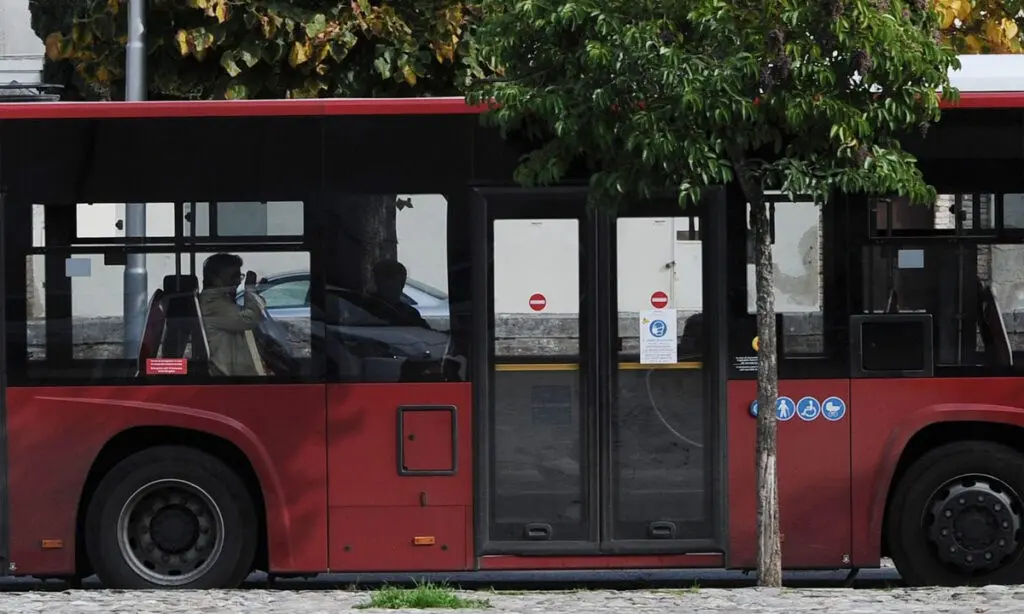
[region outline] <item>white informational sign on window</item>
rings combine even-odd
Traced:
[[[640,360],[641,364],[677,364],[677,313],[675,309],[642,310],[639,314]]]

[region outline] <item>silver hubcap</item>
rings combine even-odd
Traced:
[[[147,484],[137,490],[122,507],[118,520],[117,532],[119,549],[123,558],[137,574],[151,583],[162,586],[176,586],[188,583],[206,573],[222,553],[224,538],[224,521],[219,507],[206,491],[191,482],[174,479],[162,479]]]

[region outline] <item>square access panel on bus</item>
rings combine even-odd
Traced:
[[[428,476],[453,475],[457,470],[458,453],[457,446],[457,409],[453,406],[406,406],[398,408],[398,474],[406,476]]]
[[[934,364],[932,315],[925,313],[896,313],[892,314],[867,314],[851,316],[850,320],[851,342],[850,346],[852,377],[928,377],[933,374]]]

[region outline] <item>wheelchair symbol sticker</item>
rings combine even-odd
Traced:
[[[808,396],[801,399],[798,404],[797,412],[800,418],[805,421],[812,421],[818,418],[821,413],[821,404],[813,397]]]
[[[655,319],[650,323],[649,328],[651,335],[656,338],[661,338],[666,334],[668,326],[663,320],[659,320]]]

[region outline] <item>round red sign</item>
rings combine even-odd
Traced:
[[[660,309],[665,308],[668,304],[668,297],[666,293],[662,291],[655,291],[651,296],[650,301],[653,307]]]
[[[542,294],[536,293],[530,296],[529,301],[530,308],[534,311],[542,311],[546,306],[546,297]]]

